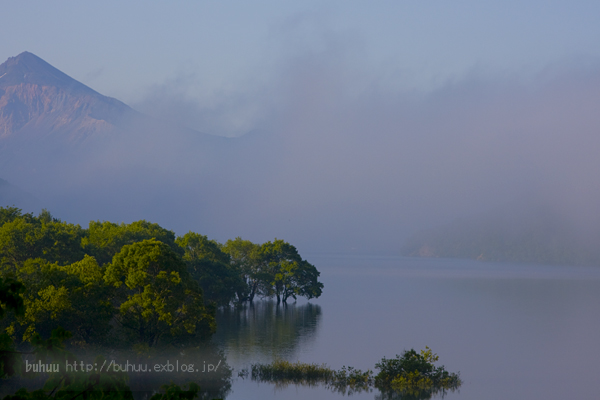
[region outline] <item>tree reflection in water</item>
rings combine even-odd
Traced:
[[[186,388],[192,382],[201,386],[196,400],[208,400],[216,398],[225,398],[231,390],[231,383],[232,371],[222,351],[214,343],[203,343],[196,346],[179,347],[169,346],[153,348],[145,351],[123,350],[118,351],[104,347],[85,350],[79,349],[70,352],[75,356],[70,360],[71,370],[67,372],[64,360],[60,364],[60,372],[66,377],[70,374],[78,375],[73,366],[76,359],[78,364],[93,366],[97,363],[96,367],[117,372],[127,370],[126,384],[132,392],[135,400],[148,400],[166,384],[173,383]],[[31,391],[42,388],[50,375],[45,373],[40,373],[23,376],[15,376],[5,380],[0,385],[0,399],[9,394],[13,394],[20,388],[25,388]],[[107,373],[96,370],[92,370],[81,375],[98,374],[105,377]],[[30,363],[37,361],[36,355],[28,355]],[[53,361],[47,357],[42,357],[45,364]],[[107,363],[98,360],[96,356],[101,356]]]
[[[158,351],[151,355],[129,355],[129,359],[139,363],[145,363],[150,367],[156,368],[157,364],[160,372],[153,371],[148,373],[129,373],[129,385],[137,400],[149,399],[152,395],[160,390],[161,386],[170,383],[175,383],[182,388],[187,387],[190,382],[194,382],[200,386],[200,391],[197,398],[199,400],[219,398],[225,398],[231,389],[232,371],[223,352],[212,343],[206,343],[198,346],[178,349],[166,348]],[[118,358],[125,359],[125,353]]]
[[[320,306],[309,303],[300,305],[294,304],[277,304],[273,301],[261,301],[240,307],[219,310],[217,314],[217,331],[212,340],[224,349],[230,362],[238,361],[244,363],[275,359],[280,358],[286,359],[293,356],[296,351],[304,345],[314,340],[322,315]]]
[[[109,362],[113,360],[121,366],[126,366],[127,362],[136,366],[147,365],[147,369],[153,369],[156,364],[163,366],[168,363],[180,366],[180,370],[158,372],[128,372],[128,384],[137,400],[149,399],[161,386],[170,382],[186,387],[191,382],[199,384],[201,388],[198,399],[226,398],[231,389],[232,378],[231,361],[246,356],[246,361],[253,362],[278,358],[291,357],[302,345],[314,340],[321,317],[321,306],[308,303],[300,305],[292,304],[277,304],[272,301],[260,301],[243,307],[220,309],[217,314],[218,329],[211,342],[196,346],[152,348],[145,351],[121,350],[99,347],[86,350],[73,350],[77,359],[87,364],[94,362],[96,356],[101,355]],[[0,384],[0,398],[13,393],[19,388],[25,387],[31,390],[39,389],[47,379],[46,373],[31,378],[14,377]],[[194,365],[194,373],[181,371],[181,364]],[[216,366],[220,361],[220,365],[217,371],[208,371],[208,364]]]

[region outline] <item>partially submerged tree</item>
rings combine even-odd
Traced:
[[[209,301],[213,301],[220,306],[228,305],[233,301],[239,300],[239,293],[244,290],[244,282],[238,266],[230,261],[229,255],[221,250],[221,246],[215,240],[209,240],[206,236],[190,232],[181,237],[177,238],[176,242],[184,251],[183,259],[186,263],[191,276],[198,282],[204,293],[205,300]]]
[[[264,295],[275,295],[278,303],[281,301],[285,302],[291,297],[295,299],[299,296],[303,296],[309,299],[319,297],[322,292],[323,284],[318,281],[319,273],[314,266],[301,258],[295,247],[284,241],[275,239],[274,241],[265,243],[261,246],[259,254],[264,274],[262,278],[265,284]]]
[[[238,299],[245,299],[252,302],[257,294],[267,298],[275,296],[278,302],[286,302],[291,297],[295,299],[300,295],[309,299],[319,297],[322,292],[323,284],[318,281],[319,273],[314,266],[302,259],[295,247],[284,241],[276,239],[272,242],[268,242],[258,245],[238,237],[234,240],[227,241],[222,250],[229,255],[230,261],[237,269],[243,278],[245,291],[238,293]]]
[[[430,398],[434,394],[448,390],[452,391],[458,388],[462,382],[457,374],[447,372],[443,366],[437,367],[433,364],[440,358],[427,347],[418,353],[413,349],[404,352],[402,356],[398,355],[393,359],[383,358],[375,367],[381,371],[375,377],[374,385],[383,393],[394,393],[402,395],[402,398],[410,398],[421,399]]]
[[[222,248],[223,252],[229,255],[229,261],[232,265],[239,273],[243,282],[236,292],[238,302],[248,301],[252,302],[257,294],[260,293],[261,276],[261,268],[260,245],[255,244],[248,240],[244,240],[239,237],[233,240],[228,240]]]

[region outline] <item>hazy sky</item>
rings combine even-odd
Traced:
[[[177,95],[190,108],[198,107],[211,115],[184,117],[180,109],[172,118],[181,120],[195,128],[223,135],[240,135],[260,121],[265,111],[251,101],[256,93],[267,91],[276,76],[298,57],[337,55],[348,73],[356,73],[356,91],[373,84],[390,91],[407,90],[428,91],[473,74],[490,78],[513,76],[526,80],[557,64],[595,62],[600,58],[599,3],[588,1],[376,1],[257,1],[181,1],[177,2],[119,1],[88,2],[64,1],[2,2],[0,61],[26,50],[41,57],[63,71],[102,93],[149,112],[157,108],[156,96]]]
[[[156,153],[144,154],[133,134],[119,161],[109,161],[116,174],[102,175],[108,159],[101,155],[85,169],[69,168],[77,175],[60,177],[63,186],[51,209],[67,220],[74,218],[69,199],[82,207],[76,222],[84,223],[91,219],[126,220],[146,218],[184,234],[189,228],[223,241],[238,235],[260,242],[277,236],[316,251],[396,252],[406,235],[460,217],[531,199],[578,223],[595,224],[600,220],[600,186],[598,180],[600,145],[600,3],[544,1],[411,1],[347,1],[159,2],[137,1],[119,2],[2,2],[0,61],[28,50],[99,92],[119,99],[145,113],[215,135],[238,136],[254,130],[263,136],[246,141],[207,167],[193,164],[202,159],[194,149],[167,152],[172,140],[165,132],[141,132],[144,141],[153,142]],[[137,170],[160,171],[165,177],[161,187],[153,174],[128,175],[119,169],[119,162],[130,163],[133,156]],[[1,176],[36,194],[37,185],[54,182],[7,175]],[[89,202],[75,198],[88,190]],[[141,208],[140,199],[154,201]]]

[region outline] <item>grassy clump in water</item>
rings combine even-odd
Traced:
[[[349,395],[355,392],[370,391],[374,382],[372,370],[363,371],[350,367],[344,367],[338,371],[335,371],[333,379],[329,383],[330,389]]]
[[[269,364],[253,364],[251,368],[251,376],[253,380],[274,382],[272,381],[284,382],[286,381],[299,384],[325,382],[329,381],[333,376],[335,371],[329,368],[324,364],[320,365],[297,362],[293,363],[283,360],[277,360]]]
[[[447,372],[443,366],[437,368],[434,364],[440,358],[427,347],[418,353],[413,349],[407,351],[393,359],[383,358],[375,367],[381,371],[374,377],[372,370],[362,371],[347,366],[337,371],[323,365],[277,360],[269,364],[252,364],[251,369],[251,380],[274,383],[284,386],[291,384],[312,385],[325,384],[332,390],[346,394],[351,394],[355,392],[371,391],[374,386],[382,392],[383,398],[404,399],[429,399],[434,395],[441,394],[458,389],[462,382],[457,374]],[[242,370],[241,376],[249,375],[248,370]]]
[[[295,384],[308,385],[326,384],[330,389],[344,393],[348,392],[350,393],[365,390],[369,390],[373,383],[373,373],[369,369],[365,372],[349,367],[344,367],[338,371],[332,369],[323,364],[311,364],[298,362],[294,363],[283,360],[277,360],[269,364],[253,364],[251,367],[251,379],[264,382],[273,382],[279,385]],[[242,376],[245,375],[242,371]]]

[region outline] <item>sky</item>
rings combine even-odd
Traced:
[[[175,96],[203,117],[161,111],[161,117],[182,120],[193,128],[217,135],[238,136],[257,127],[269,106],[251,104],[256,92],[267,91],[294,60],[309,56],[322,60],[337,56],[347,73],[356,75],[356,92],[372,84],[391,92],[428,92],[474,74],[490,80],[509,76],[528,81],[549,68],[568,63],[597,63],[600,56],[600,29],[597,23],[600,5],[589,1],[384,1],[370,2],[348,1],[256,1],[250,2],[233,1],[125,2],[35,1],[31,2],[5,1],[2,5],[0,60],[25,51],[32,52],[73,77],[100,92],[148,112],[160,109],[156,97]]]
[[[252,151],[212,163],[212,176],[195,177],[196,169],[162,172],[171,191],[186,190],[185,200],[171,199],[168,192],[144,209],[136,199],[151,198],[141,186],[129,206],[119,205],[101,214],[102,203],[76,221],[149,219],[181,234],[193,229],[222,241],[239,235],[259,243],[277,236],[314,252],[397,253],[402,241],[411,233],[516,202],[541,204],[579,225],[600,223],[600,188],[597,182],[600,148],[600,23],[600,4],[592,2],[526,1],[258,1],[100,2],[2,2],[0,61],[28,50],[102,94],[116,98],[144,113],[214,135],[236,137],[264,133]],[[86,182],[113,184],[109,176],[91,180],[87,168],[79,176],[63,177],[63,198],[57,198],[55,209],[63,219],[72,220],[61,204],[78,193]],[[162,156],[165,165],[181,165],[186,156],[193,165],[194,153],[143,155],[150,163]],[[134,177],[119,184],[126,189],[155,178],[151,175]],[[25,179],[13,182],[35,194],[36,186]],[[157,152],[169,147],[155,136]],[[178,204],[167,213],[159,202]],[[98,155],[98,172],[106,167]],[[99,197],[89,186],[90,198]],[[198,188],[187,187],[194,178]],[[115,198],[107,195],[104,205]]]

